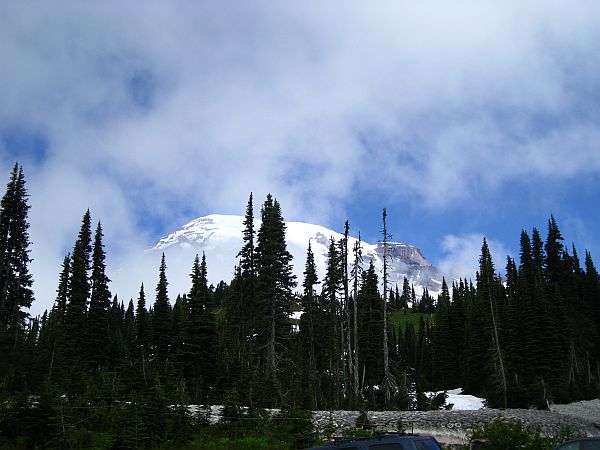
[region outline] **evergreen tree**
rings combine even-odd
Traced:
[[[185,359],[182,355],[184,347],[188,343],[186,340],[186,331],[189,326],[189,306],[185,293],[182,297],[179,293],[170,311],[170,326],[169,335],[171,336],[169,348],[169,359],[175,363],[175,366],[183,368],[183,364]]]
[[[256,292],[257,282],[257,259],[255,244],[255,237],[256,233],[254,228],[253,195],[251,193],[247,204],[243,223],[244,227],[243,234],[243,246],[237,256],[240,258],[239,265],[240,272],[239,285],[239,294],[237,300],[238,305],[236,306],[237,316],[236,320],[239,325],[238,337],[240,346],[240,356],[243,371],[249,367],[254,357],[255,342],[255,337],[258,333],[258,329],[259,325],[256,318],[257,302]]]
[[[117,295],[115,295],[107,312],[107,332],[108,340],[107,365],[113,367],[117,367],[121,365],[127,353],[127,344],[124,339],[124,330],[125,310],[123,302],[120,302]]]
[[[403,279],[403,284],[402,293],[400,299],[400,307],[403,308],[408,308],[408,303],[410,299],[411,301],[411,288],[408,280],[405,276]]]
[[[451,335],[450,337],[453,347],[452,353],[455,359],[459,363],[455,363],[452,370],[454,383],[455,386],[462,386],[463,384],[465,369],[466,325],[466,320],[464,283],[460,279],[458,283],[453,283],[452,294],[452,300],[449,312],[449,321],[451,326],[450,331]]]
[[[479,322],[477,325],[480,331],[477,337],[478,341],[472,340],[472,349],[479,349],[479,355],[487,355],[487,361],[483,360],[487,366],[487,376],[480,380],[483,384],[486,397],[493,404],[500,404],[507,408],[507,390],[506,375],[503,351],[500,344],[499,333],[498,314],[497,310],[499,301],[498,294],[499,281],[495,274],[494,267],[487,242],[484,238],[481,252],[480,265],[477,275],[477,295],[475,304],[476,318]]]
[[[168,357],[170,342],[171,344],[170,307],[167,289],[168,284],[166,276],[166,267],[165,256],[163,252],[159,272],[159,280],[156,289],[156,298],[153,309],[152,330],[152,337],[153,353],[159,365],[164,365]]]
[[[285,239],[285,225],[282,217],[279,203],[269,194],[264,202],[261,212],[262,221],[257,237],[256,257],[257,285],[257,312],[259,348],[263,349],[262,369],[267,378],[275,379],[277,370],[278,354],[285,346],[285,341],[289,336],[291,329],[290,318],[293,294],[292,290],[295,286],[295,282],[291,264],[292,256],[288,251]]]
[[[453,340],[450,312],[451,307],[449,290],[444,277],[443,279],[441,292],[438,298],[433,331],[432,342],[435,363],[433,366],[436,385],[438,389],[449,389],[457,386],[455,351],[455,344]]]
[[[319,342],[324,348],[322,352],[322,359],[329,366],[327,382],[330,388],[331,399],[334,407],[340,408],[344,390],[343,379],[343,344],[341,328],[342,309],[340,299],[342,288],[343,278],[341,264],[341,256],[335,240],[331,236],[327,258],[327,264],[321,297],[323,314],[323,319],[329,326],[329,332]]]
[[[243,275],[247,275],[251,279],[255,277],[255,244],[254,242],[255,236],[253,210],[253,196],[251,192],[248,202],[243,223],[244,227],[243,234],[243,240],[244,244],[237,256],[240,257],[240,268]]]
[[[127,360],[131,365],[134,361],[134,359],[137,352],[136,343],[136,331],[135,308],[134,303],[131,297],[125,313],[123,325],[123,339],[126,345],[127,349]]]
[[[61,274],[60,273],[56,299],[46,322],[42,328],[42,332],[46,338],[47,346],[46,364],[48,368],[47,379],[49,381],[53,380],[53,374],[55,367],[57,361],[59,365],[64,365],[63,351],[66,347],[64,331],[64,324],[68,298],[69,286],[68,288],[70,269],[70,254],[66,255],[63,261]]]
[[[544,375],[545,357],[542,344],[546,326],[542,322],[545,308],[542,302],[543,296],[540,289],[541,277],[541,267],[535,268],[542,261],[541,250],[541,245],[539,241],[534,246],[527,232],[522,230],[520,240],[520,261],[513,300],[515,304],[514,313],[513,344],[510,350],[513,362],[513,369],[517,375],[513,376],[513,383],[518,391],[532,392],[536,383],[536,378]],[[529,406],[531,399],[529,395],[521,395],[521,398],[516,399],[516,405],[523,406]],[[538,253],[534,260],[534,251]],[[510,403],[515,404],[515,399]]]
[[[567,315],[567,306],[566,298],[570,293],[571,287],[564,284],[566,277],[566,270],[563,258],[564,248],[562,242],[563,238],[553,216],[548,220],[548,232],[546,241],[544,245],[545,255],[543,262],[543,277],[542,292],[544,296],[544,309],[543,313],[544,339],[541,345],[545,351],[545,361],[547,368],[545,379],[556,397],[565,401],[570,400],[565,392],[560,393],[564,380],[568,378],[569,362],[573,363],[569,355],[574,339],[571,323]]]
[[[600,276],[595,266],[590,252],[586,250],[585,255],[585,287],[584,285],[586,299],[590,304],[592,313],[599,314],[600,312]]]
[[[506,304],[500,306],[498,319],[501,324],[502,334],[500,338],[503,348],[508,394],[508,404],[512,407],[525,407],[529,406],[526,384],[530,378],[531,371],[527,367],[531,362],[525,358],[524,339],[526,333],[523,329],[523,316],[525,312],[525,305],[519,291],[520,281],[516,262],[509,255],[506,266]]]
[[[596,335],[600,335],[600,277],[592,259],[591,253],[586,250],[585,255],[585,273],[583,281],[583,300],[590,315],[591,319],[595,324]],[[592,350],[593,359],[596,361],[596,366],[600,368],[600,338],[597,338]],[[598,370],[596,375],[597,381],[595,382],[600,383],[600,370]]]
[[[383,359],[382,355],[383,343],[383,303],[378,290],[378,278],[371,260],[368,268],[363,274],[362,284],[358,296],[359,324],[359,358],[360,370],[364,380],[363,388],[368,393],[373,393],[373,387],[380,384],[383,377]]]
[[[420,300],[418,304],[417,310],[422,313],[430,314],[434,312],[435,307],[434,305],[434,301],[433,297],[429,293],[427,287],[424,287],[422,295]]]
[[[85,336],[87,351],[86,355],[91,366],[97,368],[108,362],[108,345],[109,341],[108,328],[108,312],[110,305],[110,300],[111,294],[108,287],[109,279],[106,274],[105,254],[102,241],[103,234],[100,222],[98,222],[95,234],[92,259],[91,290],[91,294],[89,312],[87,318],[87,328]]]
[[[203,253],[201,262],[196,254],[190,277],[192,281],[192,285],[189,295],[189,316],[186,327],[183,331],[184,337],[181,361],[185,376],[191,387],[193,402],[205,401],[216,380],[216,360],[217,338],[216,325],[211,307],[211,295],[208,285],[206,259]]]
[[[136,336],[136,340],[139,357],[141,364],[143,378],[145,384],[147,383],[146,366],[146,359],[149,352],[149,335],[147,313],[145,301],[144,285],[142,284],[140,288],[135,317]]]
[[[65,339],[64,343],[68,358],[79,358],[83,349],[85,327],[81,326],[86,322],[87,304],[90,292],[90,282],[89,278],[91,243],[91,216],[88,209],[83,217],[80,231],[72,253],[68,286],[68,300],[65,313]]]
[[[541,290],[543,282],[543,269],[545,256],[544,251],[544,245],[539,231],[537,228],[533,228],[531,242],[534,282],[536,289]]]
[[[242,275],[238,265],[234,269],[234,276],[228,288],[224,308],[217,315],[217,325],[219,340],[220,357],[218,361],[220,380],[218,386],[222,387],[221,392],[223,396],[227,392],[241,402],[240,394],[250,394],[248,388],[238,391],[237,385],[243,383],[246,387],[249,383],[250,369],[244,348],[244,337],[241,323]],[[243,396],[244,404],[251,404],[247,396]]]
[[[28,198],[23,171],[19,165],[15,163],[5,194],[0,202],[0,330],[13,348],[17,341],[17,335],[25,324],[25,320],[28,315],[22,308],[29,308],[34,298],[32,288],[33,279],[29,272],[28,265],[31,260],[29,256],[29,224],[27,220],[29,207],[27,200]]]
[[[404,355],[405,367],[412,372],[416,371],[417,361],[417,341],[416,332],[414,326],[412,322],[408,322],[404,330],[403,347],[402,354]]]
[[[564,249],[562,242],[563,238],[558,228],[555,218],[552,215],[548,222],[548,233],[545,245],[545,252],[546,254],[544,264],[547,277],[549,283],[558,282],[563,275],[564,267],[562,257]]]
[[[430,345],[431,339],[431,322],[422,315],[419,318],[419,327],[417,331],[417,337],[415,357],[415,373],[414,377],[416,383],[417,397],[424,397],[418,400],[417,409],[421,410],[426,408],[425,406],[424,391],[431,388],[429,380],[433,379],[432,354],[432,350]]]
[[[63,260],[62,269],[59,279],[59,282],[57,290],[57,296],[53,308],[55,316],[61,324],[64,323],[65,314],[67,306],[69,287],[69,278],[71,258],[68,253]]]
[[[317,390],[317,360],[315,332],[316,324],[316,319],[318,316],[318,300],[315,286],[319,283],[316,271],[316,267],[310,241],[307,250],[306,264],[304,272],[303,291],[301,302],[303,312],[300,319],[300,337],[302,344],[301,348],[308,348],[308,368],[307,372],[308,380],[308,386],[311,410],[318,407],[316,388]]]

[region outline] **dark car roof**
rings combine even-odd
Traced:
[[[383,433],[371,437],[355,438],[351,437],[337,438],[334,441],[319,447],[314,447],[306,450],[334,450],[348,448],[368,449],[371,445],[400,443],[410,441],[428,441],[435,444],[439,449],[439,445],[433,437],[425,435],[410,434],[404,433]]]
[[[589,437],[587,438],[581,438],[569,440],[562,443],[553,448],[555,450],[559,449],[564,445],[568,444],[577,443],[590,442],[597,443],[599,449],[600,447],[600,437]],[[594,446],[588,448],[594,449],[596,448],[595,444]]]

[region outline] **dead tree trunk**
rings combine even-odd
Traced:
[[[344,300],[345,320],[347,325],[346,342],[346,354],[348,370],[347,386],[352,386],[352,379],[354,371],[353,364],[353,359],[351,343],[351,326],[349,302],[349,287],[348,264],[348,248],[349,226],[348,221],[345,221],[344,234],[342,262],[343,266]]]
[[[388,338],[387,327],[387,286],[388,282],[387,265],[387,237],[387,224],[386,226],[387,213],[385,207],[383,210],[383,249],[384,253],[383,258],[383,355],[384,377],[383,383],[386,403],[389,403],[391,397],[392,391],[395,391],[397,387],[389,366]]]
[[[500,385],[502,390],[503,396],[503,400],[504,408],[507,409],[507,385],[505,372],[502,354],[499,339],[497,326],[495,318],[494,307],[492,299],[491,291],[492,287],[492,283],[490,281],[488,288],[488,295],[489,299],[490,309],[493,331],[493,341],[498,365],[499,377]]]
[[[354,247],[353,287],[353,315],[354,347],[354,394],[357,399],[360,393],[359,368],[358,335],[358,310],[357,306],[358,284],[359,273],[361,268],[362,259],[361,246],[361,238],[359,232],[359,238]]]

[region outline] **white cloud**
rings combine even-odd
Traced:
[[[45,162],[26,166],[32,197],[32,234],[35,277],[40,305],[49,307],[62,256],[72,246],[81,214],[88,206],[104,225],[109,255],[118,266],[132,266],[140,249],[152,243],[150,222],[160,221],[159,229],[172,229],[197,214],[242,212],[250,190],[259,198],[272,191],[285,207],[286,219],[324,221],[345,208],[358,190],[431,210],[441,210],[456,202],[476,202],[518,177],[561,179],[600,172],[600,154],[593,146],[600,132],[596,120],[571,120],[570,115],[585,113],[588,91],[598,92],[600,44],[600,6],[593,3],[504,2],[492,5],[472,2],[414,5],[383,1],[367,5],[358,2],[282,4],[266,1],[251,5],[178,2],[135,5],[58,2],[46,5],[2,5],[0,9],[0,84],[3,88],[0,122],[8,127],[22,123],[48,137]],[[0,167],[7,174],[14,155],[0,154]],[[115,281],[113,291],[130,289]]]
[[[464,278],[471,279],[475,283],[475,275],[479,268],[479,262],[484,235],[477,233],[473,233],[458,236],[450,234],[444,237],[441,245],[444,255],[439,264],[439,268],[453,279]],[[488,238],[486,238],[488,244],[496,272],[504,273],[506,264],[506,258],[510,253],[502,243]]]

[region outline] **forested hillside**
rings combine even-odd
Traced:
[[[476,280],[444,280],[441,294],[435,299],[426,292],[419,299],[406,281],[401,287],[387,284],[385,263],[382,274],[362,263],[360,243],[348,248],[349,224],[345,223],[343,240],[330,242],[326,275],[319,280],[309,244],[303,280],[292,275],[292,258],[287,249],[282,207],[270,194],[260,206],[260,229],[254,229],[255,208],[251,194],[245,210],[244,246],[240,248],[234,278],[209,287],[207,277],[211,265],[202,254],[190,262],[189,292],[169,292],[167,260],[157,261],[157,286],[140,286],[137,299],[122,299],[112,292],[107,275],[102,226],[88,210],[83,214],[80,231],[57,276],[56,298],[52,309],[39,317],[29,317],[28,310],[34,300],[32,288],[34,274],[29,273],[28,195],[22,167],[15,164],[0,206],[0,329],[1,333],[0,392],[4,402],[1,433],[9,440],[25,435],[59,449],[71,446],[74,433],[84,430],[107,433],[119,448],[136,448],[177,435],[185,436],[189,418],[186,410],[169,405],[222,404],[234,409],[241,405],[255,408],[278,407],[288,410],[343,409],[425,409],[432,406],[423,392],[463,387],[465,392],[485,397],[491,407],[547,407],[548,402],[566,402],[597,397],[600,392],[600,279],[590,253],[585,250],[582,264],[574,246],[566,245],[554,216],[549,219],[544,235],[537,229],[521,232],[519,258],[493,262],[487,243],[483,241]],[[386,214],[384,209],[382,242],[387,243]],[[293,319],[293,311],[301,311],[300,320]],[[380,293],[380,276],[386,289]],[[502,277],[498,267],[505,264]]]

